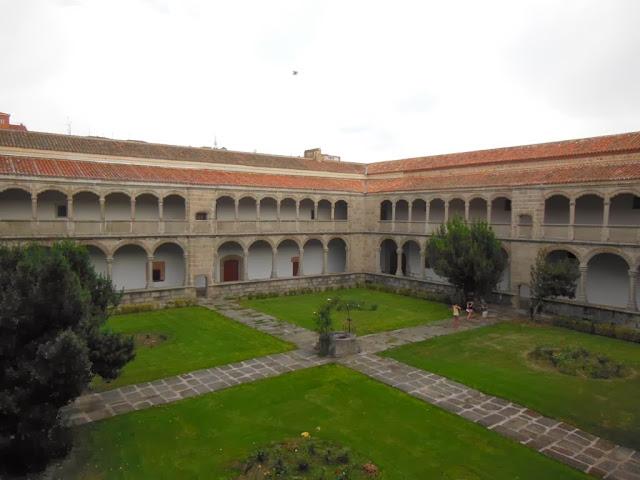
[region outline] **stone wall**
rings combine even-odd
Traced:
[[[130,304],[153,303],[162,305],[170,300],[181,298],[195,298],[196,294],[196,290],[195,287],[178,287],[174,288],[167,288],[147,290],[136,290],[125,292],[121,300],[121,304]]]

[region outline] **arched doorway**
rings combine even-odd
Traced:
[[[625,308],[629,300],[629,266],[623,258],[613,253],[601,253],[594,256],[589,260],[587,268],[586,297],[588,302],[597,305],[604,305]]]
[[[380,272],[388,274],[395,274],[397,269],[397,245],[394,241],[390,239],[386,239],[381,243],[380,248]]]
[[[328,242],[328,273],[341,273],[346,271],[346,257],[347,253],[346,244],[341,238],[335,238]]]
[[[230,241],[222,244],[217,250],[219,262],[218,261],[219,277],[221,282],[231,282],[243,279],[243,260],[244,252],[242,246],[236,242]]]

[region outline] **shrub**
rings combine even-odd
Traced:
[[[628,369],[622,364],[616,362],[607,356],[593,353],[581,347],[567,347],[561,348],[546,346],[537,346],[529,355],[530,358],[537,362],[551,366],[560,372],[564,374],[576,376],[583,376],[596,379],[620,378],[628,375]]]
[[[627,326],[618,325],[614,327],[615,337],[619,339],[633,342],[640,343],[640,330],[632,328]]]
[[[121,305],[115,310],[115,314],[124,314],[137,313],[151,311],[158,309],[158,305],[154,303],[141,303],[139,304],[127,304]]]

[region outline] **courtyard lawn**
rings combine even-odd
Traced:
[[[446,305],[421,299],[363,288],[348,289],[292,296],[286,296],[261,299],[242,300],[243,305],[266,313],[284,321],[296,324],[305,328],[314,330],[315,326],[313,314],[326,299],[338,296],[344,299],[351,299],[365,302],[370,305],[375,303],[378,308],[374,311],[356,311],[351,313],[356,333],[362,335],[414,326],[434,321],[450,318],[450,311]],[[338,330],[346,329],[345,319],[346,312],[333,312],[334,328]]]
[[[91,387],[99,391],[161,378],[199,369],[206,368],[293,349],[293,345],[226,318],[215,312],[203,307],[186,307],[112,316],[107,323],[107,327],[116,332],[132,335],[150,333],[154,339],[162,335],[167,338],[155,345],[136,344],[136,359],[126,365],[120,377],[109,383],[96,378]]]
[[[68,461],[56,473],[55,478],[70,478],[87,480],[133,478],[227,479],[234,478],[232,467],[262,446],[292,438],[300,438],[302,432],[349,447],[382,469],[384,479],[585,479],[589,477],[482,427],[427,404],[342,366],[329,365],[300,371],[159,407],[131,413],[85,426],[77,430],[76,447]]]
[[[547,416],[564,420],[587,431],[632,448],[640,448],[640,345],[559,328],[520,323],[506,323],[432,339],[390,350],[381,354],[400,361],[447,377],[490,394],[505,398],[536,410]],[[527,357],[528,353],[539,345],[581,347],[595,353],[604,354],[634,370],[630,377],[618,379],[593,379],[568,375],[533,364]]]

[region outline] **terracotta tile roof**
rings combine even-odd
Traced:
[[[178,161],[201,162],[303,170],[311,171],[364,174],[366,168],[364,164],[328,161],[320,161],[307,158],[231,151],[218,149],[189,147],[159,144],[127,140],[119,140],[96,137],[87,137],[39,132],[19,132],[0,129],[0,146],[18,148],[101,155],[161,159]]]
[[[35,176],[112,181],[137,181],[142,182],[199,185],[247,186],[273,188],[357,192],[362,192],[364,188],[364,180],[305,176],[248,173],[213,170],[147,166],[109,163],[7,156],[0,156],[0,175]]]
[[[486,164],[492,164],[547,159],[590,156],[640,151],[640,132],[629,133],[530,145],[439,155],[373,163],[368,165],[367,174],[375,174],[428,170]]]
[[[524,168],[502,168],[491,166],[478,171],[466,173],[464,169],[459,170],[433,171],[427,174],[406,175],[398,178],[384,179],[378,179],[372,178],[367,181],[368,192],[373,193],[412,190],[435,190],[453,188],[517,186],[580,183],[604,181],[615,181],[636,180],[640,179],[640,162],[629,162],[625,163],[605,162],[591,163],[577,162],[569,165],[556,166],[545,164],[528,166]]]

